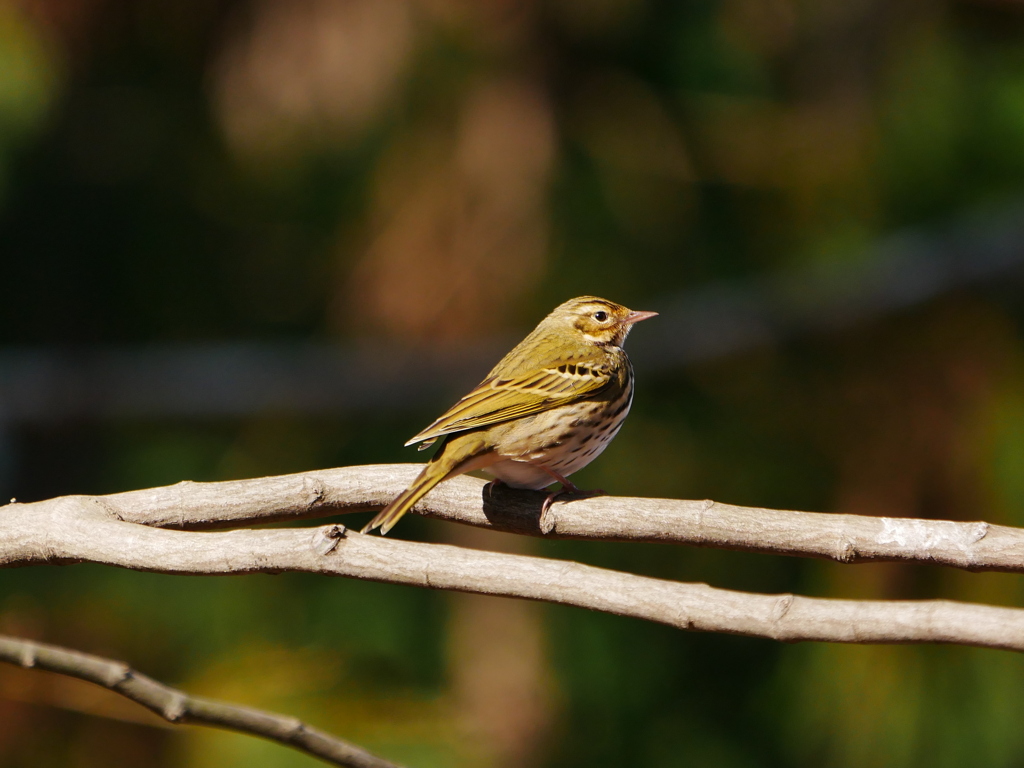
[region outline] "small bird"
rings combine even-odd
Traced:
[[[601,453],[618,432],[630,408],[633,396],[633,369],[622,346],[634,323],[656,316],[656,312],[634,311],[605,299],[585,295],[565,302],[548,315],[522,342],[507,354],[479,385],[405,445],[420,443],[420,451],[442,438],[442,445],[412,484],[362,529],[363,534],[377,528],[385,535],[409,509],[441,481],[470,471],[482,469],[496,478],[492,483],[504,483],[514,488],[542,489],[558,481],[563,490],[546,498],[544,511],[560,493],[580,491],[567,477],[587,465]]]

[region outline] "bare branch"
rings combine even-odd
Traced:
[[[0,661],[28,668],[37,668],[81,679],[107,688],[145,707],[172,724],[196,724],[237,731],[261,737],[301,751],[335,765],[351,768],[399,768],[394,764],[373,755],[359,747],[310,726],[297,719],[261,710],[189,695],[138,673],[124,663],[51,645],[0,635]]]
[[[296,571],[553,602],[649,620],[688,630],[725,632],[792,642],[808,640],[859,643],[950,643],[1024,651],[1024,610],[942,601],[864,601],[753,594],[643,577],[569,562],[364,536],[334,524],[313,529],[239,530],[224,532],[192,532],[163,530],[123,521],[124,503],[110,504],[115,497],[65,497],[41,503],[9,505],[0,510],[0,564],[13,565],[84,561],[173,574],[227,574]],[[209,521],[224,504],[210,497],[206,511],[192,504],[188,513]],[[201,489],[212,497],[215,485]],[[292,508],[301,505],[298,497],[291,499]]]
[[[670,543],[829,559],[845,563],[880,561],[917,561],[979,571],[1024,572],[1024,530],[980,522],[962,522],[799,512],[735,506],[716,502],[644,498],[602,497],[554,503],[542,520],[539,513],[545,493],[496,489],[492,497],[482,497],[483,481],[464,476],[447,481],[433,491],[413,510],[428,516],[515,533],[545,537]],[[336,514],[380,509],[404,489],[418,472],[421,465],[374,465],[314,471],[293,475],[217,483],[187,483],[103,497],[121,519],[160,527],[209,528],[286,519],[313,518]]]

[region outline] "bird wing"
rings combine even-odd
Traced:
[[[425,441],[424,448],[441,436],[474,428],[493,425],[545,411],[597,393],[611,382],[614,376],[614,368],[606,362],[589,360],[578,362],[562,362],[515,376],[490,376],[427,428],[408,441],[406,446]]]

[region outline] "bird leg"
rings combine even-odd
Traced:
[[[573,495],[582,498],[588,498],[605,494],[605,491],[599,490],[583,491],[572,482],[562,475],[547,467],[540,465],[534,465],[549,475],[561,484],[562,488],[556,492],[549,493],[542,505],[541,512],[542,516],[546,513],[552,504],[559,496],[566,495]]]

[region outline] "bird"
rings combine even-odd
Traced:
[[[479,469],[495,477],[488,489],[502,483],[514,488],[541,490],[559,481],[561,490],[546,497],[542,512],[562,493],[582,493],[567,477],[587,465],[603,451],[619,431],[633,400],[633,369],[622,345],[635,323],[657,316],[657,312],[635,311],[603,298],[583,295],[560,304],[491,370],[483,381],[425,429],[410,439],[405,446],[419,444],[420,451],[441,440],[441,446],[410,486],[383,509],[360,531],[364,534],[378,528],[383,536],[430,490],[446,479]]]

